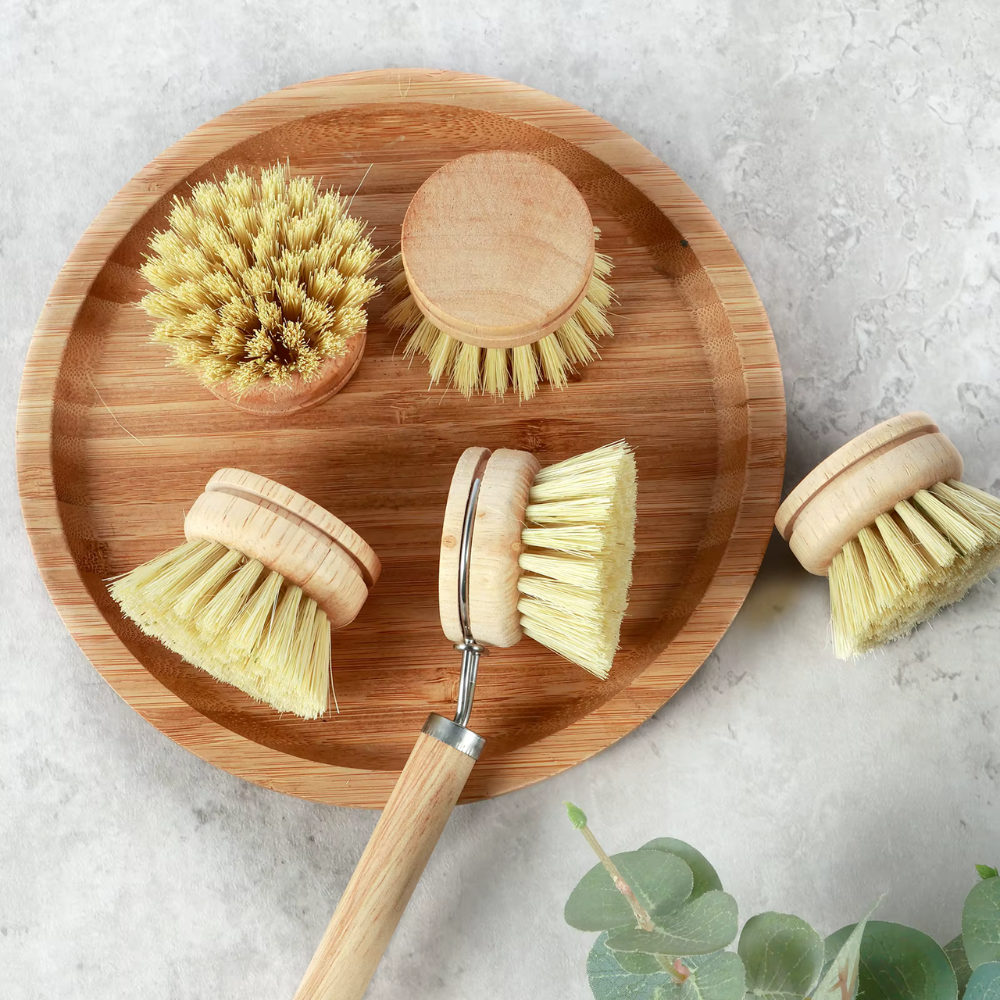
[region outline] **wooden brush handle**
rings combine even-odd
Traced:
[[[295,1000],[358,1000],[362,997],[459,796],[484,742],[481,736],[433,713],[424,727],[296,993]]]

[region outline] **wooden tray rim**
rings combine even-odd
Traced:
[[[447,103],[506,115],[573,142],[618,171],[661,208],[667,184],[672,192],[669,216],[710,276],[729,317],[740,354],[746,388],[748,426],[746,472],[736,519],[717,570],[698,606],[660,656],[629,685],[597,709],[556,733],[476,767],[491,772],[489,797],[532,784],[589,757],[620,739],[659,709],[702,664],[731,623],[757,574],[779,498],[784,466],[785,404],[777,353],[767,317],[748,273],[718,222],[673,171],[639,143],[593,113],[527,86],[485,76],[430,69],[367,70],[322,78],[278,90],[233,108],[182,137],[141,170],[107,203],[84,233],[56,278],[30,342],[18,401],[15,450],[22,511],[39,571],[60,616],[88,659],[121,697],[162,733],[203,759],[237,775],[283,793],[329,803],[375,808],[384,804],[400,772],[348,768],[306,760],[257,744],[200,714],[157,680],[128,651],[91,599],[64,536],[51,462],[54,394],[63,356],[80,307],[116,245],[149,207],[187,175],[192,156],[203,162],[252,136],[301,117],[364,103]],[[581,141],[577,133],[581,123],[599,138]],[[691,210],[679,213],[678,201]]]

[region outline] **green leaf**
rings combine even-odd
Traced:
[[[587,825],[587,817],[581,809],[572,803],[568,802],[564,802],[568,817],[574,828],[581,829]]]
[[[635,974],[646,975],[663,971],[662,966],[654,955],[649,955],[641,953],[610,952],[624,970]]]
[[[975,867],[981,879],[985,880],[991,878],[995,878],[999,875],[997,868],[982,864],[976,864]]]
[[[972,973],[965,952],[962,936],[958,936],[944,946],[944,951],[956,975],[959,996],[964,991]]]
[[[606,947],[607,933],[602,933],[597,939],[587,958],[587,973],[595,1000],[653,1000],[657,987],[673,985],[673,977],[663,970],[652,974],[636,974],[626,970]]]
[[[708,955],[684,960],[684,964],[691,970],[691,974],[683,983],[658,986],[654,991],[653,1000],[743,1000],[745,993],[745,976],[743,964],[738,955],[732,952],[720,951]]]
[[[674,956],[692,956],[708,954],[724,948],[735,939],[738,928],[738,917],[736,900],[725,892],[713,890],[687,903],[674,913],[667,915],[655,915],[653,919],[656,926],[653,931],[645,931],[632,927],[621,927],[612,931],[607,942],[608,948],[615,951],[636,952]]]
[[[971,890],[964,905],[962,919],[962,936],[966,954],[970,967],[974,970],[984,963],[1000,961],[1000,879],[991,878],[980,882]]]
[[[957,1000],[957,983],[955,974],[942,948],[927,935],[903,925],[880,921],[868,921],[861,940],[857,996],[861,1000]],[[855,928],[848,926],[827,938],[827,950],[832,950],[851,936]],[[839,1000],[842,993],[828,990],[826,994],[816,991],[814,998],[835,997]]]
[[[826,965],[819,983],[813,992],[811,1000],[852,1000],[856,996],[860,967],[860,952],[862,940],[873,907],[865,918],[852,928],[846,927],[827,938],[824,944],[824,956]]]
[[[803,1000],[819,978],[824,964],[824,941],[808,923],[795,916],[768,912],[751,918],[745,925],[739,939],[738,952],[746,969],[747,989],[752,996],[778,1000]]]
[[[677,857],[663,852],[638,850],[615,855],[611,858],[625,882],[629,885],[647,912],[672,913],[689,897],[693,884],[693,876],[689,867]],[[603,865],[599,863],[588,872],[572,892],[565,906],[564,915],[570,926],[587,931],[601,931],[636,923],[628,899],[619,890]]]
[[[723,886],[714,868],[698,850],[681,840],[667,837],[655,839],[642,846],[641,850],[661,850],[679,857],[691,868],[694,878],[694,884],[691,896],[692,900],[710,890],[722,890]]]
[[[660,969],[650,974],[635,974],[625,969],[619,964],[622,956],[613,953],[606,948],[607,933],[598,937],[587,958],[587,971],[594,1000],[743,1000],[745,989],[743,965],[738,956],[731,952],[721,952],[683,960],[692,973],[683,983],[677,983],[671,974]]]
[[[971,975],[963,1000],[1000,1000],[1000,963],[991,962],[980,965]]]

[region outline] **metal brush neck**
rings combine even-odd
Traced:
[[[479,662],[486,649],[477,643],[472,634],[469,611],[469,586],[473,531],[482,479],[477,478],[472,482],[463,520],[458,569],[458,598],[459,620],[463,638],[454,647],[463,654],[457,705],[454,722],[463,728],[467,725],[471,712]]]

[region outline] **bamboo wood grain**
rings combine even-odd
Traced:
[[[425,733],[421,733],[295,995],[295,1000],[358,1000],[362,997],[465,784],[475,762],[474,758]]]
[[[246,778],[291,794],[344,805],[383,806],[429,709],[454,705],[459,673],[438,621],[437,565],[448,484],[460,454],[471,445],[529,451],[547,465],[622,436],[635,447],[642,485],[630,611],[613,674],[604,684],[534,643],[493,652],[479,673],[475,725],[490,743],[461,795],[464,801],[500,794],[559,772],[614,742],[658,709],[689,677],[721,637],[750,587],[772,527],[784,466],[784,409],[780,370],[765,312],[739,256],[710,212],[668,166],[613,125],[565,101],[509,81],[433,70],[407,69],[350,74],[300,84],[237,107],[179,140],[134,177],[102,210],[60,271],[29,348],[18,409],[18,480],[25,520],[42,577],[69,629],[106,681],[152,724],[197,755]],[[347,386],[320,406],[279,419],[236,411],[181,372],[165,366],[162,347],[147,341],[152,324],[135,305],[148,288],[137,273],[151,232],[163,226],[172,196],[235,165],[251,170],[277,161],[355,195],[352,212],[374,225],[378,248],[393,253],[411,197],[434,171],[463,154],[500,149],[526,152],[562,172],[581,193],[615,267],[614,335],[564,392],[543,391],[526,404],[427,391],[426,370],[407,366],[381,316],[384,300],[372,302],[364,360]],[[382,577],[356,619],[334,637],[334,669],[341,715],[312,723],[281,716],[194,670],[122,619],[103,581],[181,542],[183,516],[212,473],[222,466],[249,467],[331,508],[369,542],[383,561]]]
[[[874,523],[879,515],[893,509],[899,501],[910,498],[919,490],[950,479],[961,479],[963,468],[961,454],[925,413],[913,411],[885,421],[849,442],[814,469],[787,497],[776,515],[775,524],[805,569],[817,575],[826,575],[835,555],[865,527]]]
[[[580,192],[561,171],[529,154],[515,151],[491,151],[458,157],[431,175],[416,193],[407,210],[401,233],[401,256],[410,291],[424,315],[457,340],[486,348],[508,348],[530,344],[557,329],[574,313],[587,291],[594,263],[595,245],[592,217]]]

